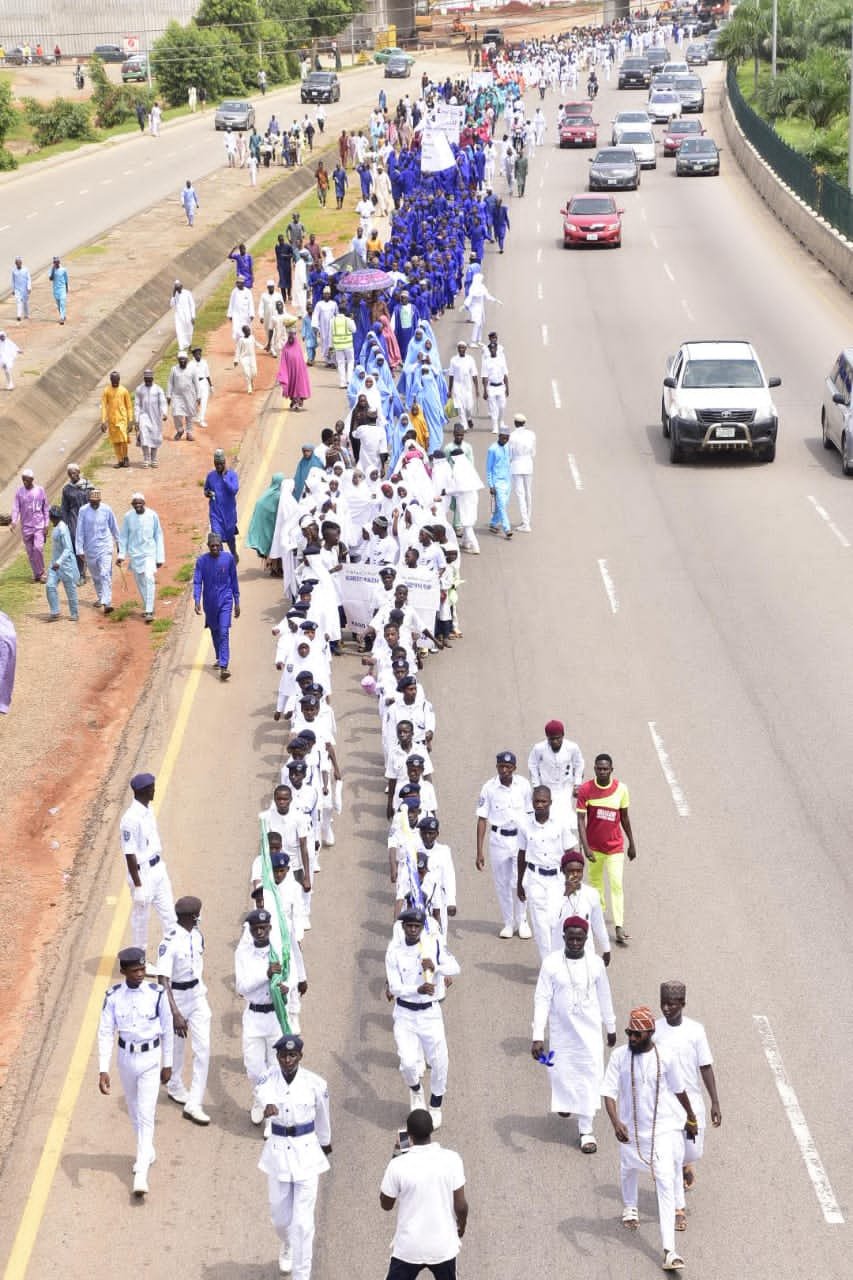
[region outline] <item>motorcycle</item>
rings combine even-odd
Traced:
[[[599,88],[598,79],[592,76],[588,79],[587,86],[587,93],[589,98],[594,100],[596,98]]]
[[[83,90],[85,83],[85,78],[81,69],[77,68],[74,73],[75,85],[78,90]]]

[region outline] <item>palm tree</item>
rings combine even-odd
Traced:
[[[751,56],[754,66],[754,97],[758,89],[760,58],[770,34],[771,26],[771,7],[767,0],[742,0],[731,20],[723,30],[717,43],[717,49],[728,62],[744,61]]]

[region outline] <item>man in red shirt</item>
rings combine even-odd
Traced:
[[[637,856],[628,810],[629,798],[627,786],[612,777],[613,767],[612,756],[601,752],[594,760],[595,778],[581,784],[576,797],[579,834],[582,849],[590,865],[589,878],[591,885],[598,890],[603,912],[605,908],[604,873],[606,866],[610,891],[611,905],[617,943],[626,945],[629,936],[624,927],[624,904],[623,881],[625,853],[632,862]],[[628,839],[627,850],[624,849],[623,830]]]

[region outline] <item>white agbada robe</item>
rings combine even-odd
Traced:
[[[174,311],[174,319],[178,349],[190,351],[196,314],[195,302],[192,293],[184,287],[179,293],[173,294],[170,300],[170,306]]]
[[[167,415],[167,400],[164,390],[154,382],[149,388],[143,381],[136,389],[134,397],[135,418],[137,423],[137,436],[139,445],[148,448],[159,448],[163,442],[163,423]]]
[[[447,495],[455,498],[458,522],[464,530],[473,530],[478,518],[479,492],[485,485],[473,465],[464,452],[452,458],[452,475],[446,486]]]
[[[452,399],[457,414],[467,420],[473,419],[477,396],[477,369],[475,361],[466,351],[465,355],[456,354],[449,362],[448,373],[453,379]]]
[[[579,960],[569,959],[562,949],[546,957],[542,964],[535,992],[532,1040],[543,1041],[548,1023],[550,1048],[554,1053],[553,1067],[547,1068],[551,1086],[551,1112],[567,1112],[589,1119],[600,1109],[604,1066],[602,1022],[609,1033],[615,1032],[615,1018],[609,984],[603,962],[599,957],[585,953]]]
[[[291,303],[295,315],[301,319],[307,314],[307,263],[301,255],[297,255],[293,265]]]
[[[232,338],[235,343],[242,335],[243,324],[251,325],[255,315],[254,301],[251,291],[247,288],[240,289],[235,286],[231,293],[226,317],[231,320],[232,328]]]
[[[292,493],[293,479],[285,477],[281,486],[275,525],[269,555],[269,559],[281,558],[283,567],[283,591],[293,597],[295,592],[294,552],[298,544],[299,529],[298,522],[302,513]]]
[[[316,305],[312,314],[312,327],[319,332],[319,339],[318,344],[319,350],[324,360],[328,360],[329,353],[332,347],[332,336],[331,329],[332,321],[338,310],[338,304],[330,299],[321,299]]]

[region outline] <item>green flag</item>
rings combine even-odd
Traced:
[[[272,927],[270,937],[270,962],[281,964],[281,972],[278,978],[273,978],[270,982],[271,997],[283,1034],[289,1034],[291,1030],[287,1016],[287,995],[281,984],[287,986],[290,972],[290,937],[275,885],[268,846],[266,820],[261,818],[260,852],[265,905],[272,918]]]

